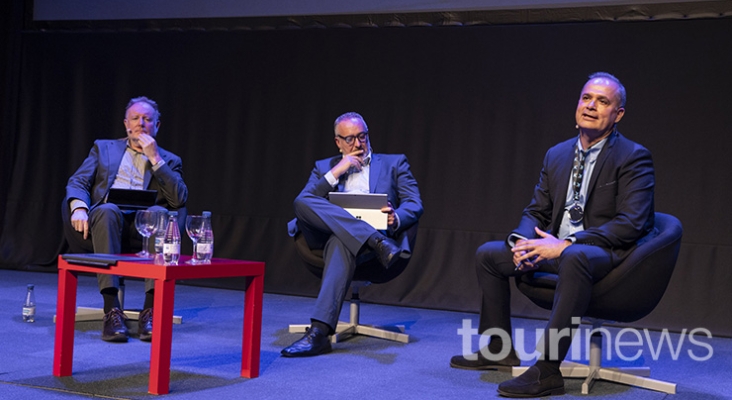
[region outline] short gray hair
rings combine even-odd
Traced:
[[[137,97],[131,99],[128,103],[125,109],[125,118],[127,112],[134,104],[139,103],[145,103],[149,105],[154,109],[155,113],[155,119],[159,121],[161,114],[159,111],[158,104],[153,100],[145,96],[141,96]]]
[[[368,132],[368,127],[365,121],[361,115],[355,112],[348,112],[341,115],[335,119],[334,124],[334,131],[337,126],[340,123],[346,120],[355,119],[359,120],[363,126],[364,128],[364,132]]]

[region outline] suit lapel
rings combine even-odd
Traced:
[[[595,186],[603,166],[610,157],[613,151],[614,144],[616,143],[617,137],[617,132],[613,132],[608,138],[607,143],[603,147],[599,154],[594,167],[592,175],[588,184],[587,193],[588,200]]]
[[[106,163],[109,169],[108,174],[107,190],[111,187],[114,182],[117,173],[119,169],[121,162],[123,156],[126,148],[126,140],[119,139],[121,140],[110,142],[109,141],[107,158]]]
[[[375,154],[372,154],[371,157],[369,179],[369,193],[379,193],[377,190],[377,184],[381,181],[380,178],[382,163],[379,155]]]

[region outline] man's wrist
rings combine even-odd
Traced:
[[[160,168],[164,165],[166,164],[165,160],[161,158],[159,160],[152,165],[154,171],[158,170]]]

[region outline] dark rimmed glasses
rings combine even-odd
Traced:
[[[368,137],[368,131],[364,131],[355,135],[348,136],[346,137],[336,134],[337,137],[342,140],[346,142],[345,143],[349,145],[353,144],[355,139],[358,139],[361,143],[365,142]]]

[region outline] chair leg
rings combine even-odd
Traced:
[[[409,343],[409,335],[405,334],[405,326],[399,325],[394,327],[398,332],[381,327],[370,325],[360,324],[359,320],[360,308],[360,301],[357,290],[354,289],[350,305],[350,319],[349,323],[339,323],[335,333],[331,339],[332,343],[337,343],[356,335],[361,335],[384,339],[404,343]]]
[[[398,325],[392,328],[398,330],[398,333],[383,327],[379,327],[372,325],[359,324],[360,312],[360,302],[358,286],[353,286],[350,304],[350,313],[349,322],[345,322],[339,321],[335,329],[336,331],[331,338],[331,343],[336,343],[341,342],[355,335],[361,335],[384,339],[404,343],[409,343],[409,335],[405,334],[405,327],[402,325]],[[289,333],[304,333],[310,325],[298,324],[289,325]]]
[[[597,380],[601,380],[629,385],[666,393],[671,394],[676,394],[676,384],[649,378],[650,374],[650,368],[646,367],[634,367],[604,368],[601,366],[602,352],[602,335],[598,331],[592,334],[590,341],[590,356],[589,365],[582,364],[569,361],[562,362],[560,370],[564,378],[586,378],[582,385],[582,394],[589,394],[593,385]],[[528,369],[528,366],[512,367],[512,375],[516,376],[520,375]]]

